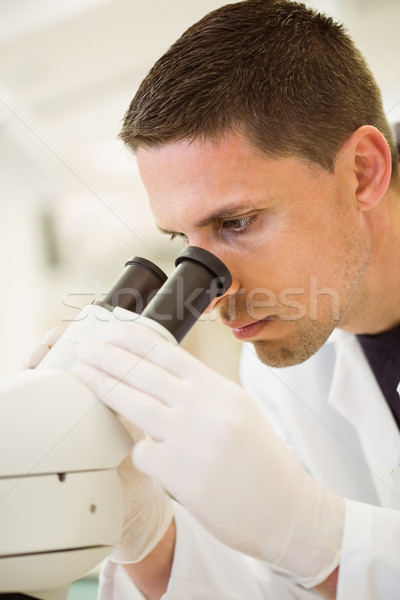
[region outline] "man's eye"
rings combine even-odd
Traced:
[[[169,241],[173,241],[174,239],[179,238],[183,240],[181,241],[187,242],[188,240],[187,236],[185,234],[181,233],[171,233],[170,236]]]
[[[251,216],[224,221],[221,225],[221,229],[236,232],[241,232],[247,229],[257,221],[259,215],[253,215]]]

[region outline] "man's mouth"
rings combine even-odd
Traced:
[[[272,321],[275,317],[271,315],[257,321],[247,321],[241,320],[231,321],[224,319],[223,324],[227,326],[231,329],[233,334],[237,339],[241,340],[250,339],[256,336],[260,331],[264,327],[268,321]]]

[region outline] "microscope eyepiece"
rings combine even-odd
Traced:
[[[204,249],[188,245],[178,256],[175,263],[176,267],[173,273],[160,289],[143,312],[143,316],[147,317],[159,323],[172,334],[179,343],[206,309],[214,298],[223,295],[233,282],[228,268],[217,257]]]
[[[218,292],[214,295],[221,296],[229,288],[232,283],[232,277],[226,265],[217,257],[203,248],[193,246],[189,246],[180,252],[175,261],[175,266],[178,267],[184,260],[189,261],[196,262],[209,270],[213,277],[217,279],[216,283]]]
[[[107,294],[101,303],[113,307],[119,306],[130,311],[140,314],[167,279],[166,275],[157,265],[146,259],[139,257],[133,257],[126,262],[124,270]]]

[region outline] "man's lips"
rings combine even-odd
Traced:
[[[233,335],[238,339],[248,339],[255,336],[262,328],[267,322],[273,320],[275,317],[271,315],[257,321],[241,321],[239,320],[235,321],[223,320],[223,324],[227,326],[232,329]]]
[[[258,323],[272,320],[275,317],[272,315],[270,315],[258,320],[231,320],[223,318],[221,320],[223,324],[232,329],[244,329]]]

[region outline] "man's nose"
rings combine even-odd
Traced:
[[[212,312],[212,311],[217,309],[219,305],[226,303],[227,298],[236,295],[240,288],[240,282],[232,276],[232,282],[229,288],[220,296],[215,297],[210,303],[205,312],[207,314]]]

